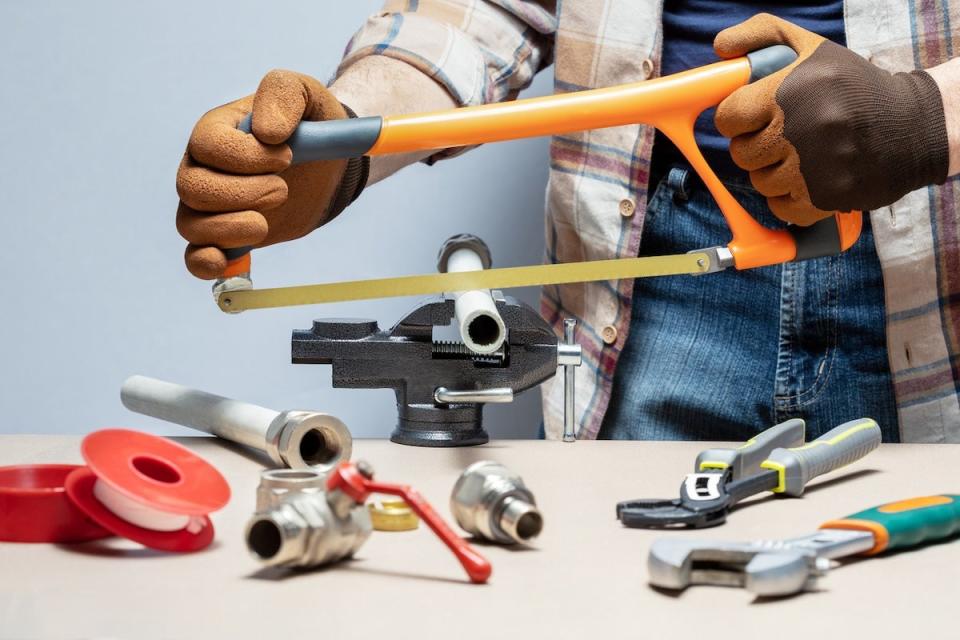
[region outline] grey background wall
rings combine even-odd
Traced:
[[[273,67],[296,69],[328,80],[347,41],[379,1],[128,1],[12,0],[0,4],[0,206],[4,244],[0,254],[0,433],[82,433],[106,426],[127,426],[159,433],[189,433],[124,410],[118,398],[120,384],[130,373],[146,374],[278,408],[319,409],[340,416],[359,437],[386,437],[396,420],[392,391],[332,390],[328,367],[289,364],[289,331],[308,327],[314,316],[368,316],[390,325],[414,305],[414,299],[383,300],[225,316],[214,306],[208,284],[191,278],[182,265],[183,242],[174,229],[176,167],[193,123],[205,110],[254,91],[260,76]],[[539,262],[543,253],[542,212],[547,160],[545,139],[489,145],[450,162],[410,168],[367,191],[344,217],[301,241],[260,251],[255,255],[257,282],[265,286],[432,271],[438,245],[453,232],[474,232],[487,240],[500,266]],[[487,427],[497,437],[534,437],[540,422],[539,394],[531,390],[512,405],[487,408]],[[542,73],[528,95],[549,93],[551,80]],[[536,305],[536,291],[520,291],[519,296]]]

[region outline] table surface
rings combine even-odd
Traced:
[[[213,516],[217,534],[213,547],[196,554],[167,556],[118,539],[80,545],[0,544],[0,638],[276,638],[281,633],[326,638],[601,638],[702,638],[707,634],[746,638],[840,637],[845,631],[857,637],[956,637],[956,609],[960,588],[960,543],[937,545],[842,566],[820,581],[818,590],[786,599],[760,600],[737,588],[693,587],[679,595],[664,594],[646,586],[646,553],[652,540],[664,533],[623,528],[614,517],[614,504],[621,499],[676,496],[680,481],[705,443],[500,441],[476,448],[432,449],[406,447],[379,440],[356,440],[354,458],[371,461],[380,480],[413,484],[448,519],[448,496],[459,471],[474,461],[493,458],[519,473],[534,492],[545,519],[544,532],[529,549],[478,545],[494,566],[488,585],[471,585],[452,556],[424,525],[414,532],[375,532],[353,560],[315,571],[291,573],[263,569],[247,554],[241,532],[253,508],[262,459],[210,437],[180,439],[216,465],[229,481],[234,495],[227,507]],[[813,482],[802,499],[763,496],[742,504],[721,528],[673,533],[684,537],[740,540],[789,537],[813,531],[821,522],[888,501],[922,495],[960,491],[956,475],[960,445],[884,445],[866,459]],[[49,462],[79,463],[79,436],[1,436],[0,465]]]

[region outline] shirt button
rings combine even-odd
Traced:
[[[619,204],[619,212],[622,217],[628,218],[632,216],[635,212],[635,205],[633,201],[629,199],[622,199]]]
[[[602,329],[601,334],[602,339],[606,344],[610,345],[616,342],[618,334],[616,327],[612,325],[608,325]]]
[[[654,69],[654,64],[651,58],[646,58],[641,63],[642,67],[642,71],[645,78],[650,78],[653,73]]]

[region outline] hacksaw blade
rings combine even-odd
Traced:
[[[464,272],[440,273],[273,288],[223,290],[216,300],[223,311],[234,313],[245,310],[284,307],[369,299],[449,293],[479,289],[500,289],[672,275],[699,274],[711,271],[711,256],[703,251],[685,254],[500,268]]]

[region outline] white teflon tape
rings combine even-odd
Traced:
[[[122,494],[114,488],[98,479],[95,483],[93,489],[94,496],[112,513],[125,521],[145,529],[163,532],[169,532],[187,529],[192,533],[196,533],[203,526],[201,518],[182,514],[176,514],[153,509]]]

